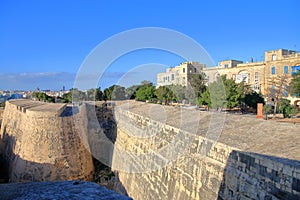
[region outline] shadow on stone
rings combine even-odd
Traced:
[[[1,165],[0,163],[1,169],[0,178],[2,183],[17,182],[36,182],[54,180],[67,180],[72,179],[72,176],[68,176],[64,169],[60,167],[60,161],[54,164],[46,163],[39,163],[26,160],[22,159],[17,155],[14,152],[16,141],[14,137],[8,135],[4,135],[0,142],[0,151]]]
[[[114,107],[113,106],[114,104],[110,102],[97,102],[97,104],[92,104],[86,103],[85,105],[86,113],[88,121],[88,136],[89,146],[91,150],[93,157],[93,161],[95,169],[94,181],[99,184],[106,187],[107,189],[111,189],[119,193],[124,195],[128,195],[126,189],[118,178],[117,172],[112,171],[111,167],[114,153],[114,145],[117,139],[117,124],[114,115],[113,111]]]
[[[60,115],[60,117],[67,117],[72,116],[78,114],[79,110],[77,106],[71,106],[70,105],[66,106],[66,107]]]
[[[263,199],[267,200],[276,199],[287,199],[289,200],[300,199],[300,163],[299,161],[260,154],[248,152],[232,151],[228,159],[225,167],[222,181],[219,189],[218,196],[218,200],[233,199]]]
[[[7,133],[6,127],[4,125],[2,135],[0,139],[0,184],[0,189],[1,199],[16,199],[14,198],[29,199],[41,198],[50,199],[56,198],[63,199],[84,199],[87,195],[93,199],[97,199],[101,198],[106,199],[130,199],[130,198],[120,195],[115,192],[106,189],[93,183],[83,182],[74,177],[77,177],[77,173],[81,172],[72,171],[72,166],[69,166],[70,169],[65,169],[65,165],[64,160],[56,159],[58,161],[53,164],[47,163],[46,162],[40,163],[30,161],[22,159],[20,156],[15,154],[16,144],[17,142],[15,137],[11,133]],[[104,174],[104,180],[108,181],[106,178],[114,175],[109,168],[98,161],[94,159],[94,164],[96,169],[108,171],[108,174]],[[107,121],[101,121],[102,125],[105,129],[113,130],[112,133],[115,133],[113,120],[112,118]],[[114,189],[115,185],[118,185],[119,189],[118,191],[123,194],[127,194],[125,188],[118,182],[115,176],[114,181],[118,183],[113,185],[109,189]],[[106,134],[110,140],[114,142],[116,139],[116,133],[112,136],[107,132]],[[69,117],[71,112],[70,108],[67,109],[62,116]],[[78,181],[45,182],[50,180],[78,180]],[[9,183],[11,182],[31,182],[29,183]],[[26,134],[21,132],[16,134]],[[72,173],[75,173],[72,179]],[[62,190],[66,192],[61,193]]]

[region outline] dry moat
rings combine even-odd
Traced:
[[[251,116],[232,115],[150,104],[132,101],[117,102],[105,104],[101,102],[95,103],[81,103],[77,105],[51,104],[27,100],[17,100],[6,103],[1,129],[1,163],[2,181],[9,181],[9,183],[66,180],[82,180],[99,182],[109,188],[136,199],[300,199],[300,139],[299,124],[295,124],[261,120]]]

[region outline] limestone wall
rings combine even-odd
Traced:
[[[65,108],[65,105],[53,104],[46,104],[25,100],[6,102],[3,120],[1,128],[1,152],[5,159],[8,170],[10,182],[31,181],[69,180],[74,179],[91,180],[94,171],[91,154],[83,144],[78,129],[75,129],[73,117],[61,115]]]
[[[156,121],[144,116],[128,111],[120,109],[115,109],[115,115],[117,122],[118,130],[113,157],[113,166],[120,181],[127,191],[128,195],[136,199],[300,199],[300,162],[295,160],[282,158],[274,156],[269,156],[249,151],[245,151],[232,147],[220,142],[215,143],[200,135],[192,135],[176,127]],[[152,137],[141,137],[143,132],[153,132]],[[162,150],[165,148],[170,148],[169,145],[176,146],[167,153]],[[166,161],[156,158],[160,155],[168,160]],[[177,158],[169,163],[172,156]],[[188,148],[184,143],[189,142]],[[171,153],[175,154],[168,158]],[[177,140],[176,144],[171,142]],[[183,152],[176,154],[179,151]]]
[[[105,107],[83,104],[71,115],[65,105],[37,103],[30,101],[7,102],[1,128],[1,152],[8,163],[10,182],[79,179],[88,180],[92,178],[93,170],[92,158],[88,148],[95,157],[105,164],[111,166],[116,175],[116,190],[126,193],[134,199],[271,199],[300,199],[300,182],[299,125],[280,124],[248,117],[217,114],[159,106],[135,102],[127,106],[118,103],[113,107]],[[224,121],[220,136],[216,137],[206,133],[215,133]]]

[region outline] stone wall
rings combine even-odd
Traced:
[[[113,191],[107,189],[95,183],[80,181],[55,181],[51,182],[44,182],[22,183],[4,184],[0,184],[0,188],[1,200],[5,200],[20,199],[24,200],[39,199],[48,199],[46,200],[57,199],[80,200],[80,199],[97,200],[101,199],[114,200],[131,200],[131,198],[121,195]]]
[[[101,162],[112,167],[116,175],[116,190],[127,194],[135,199],[300,199],[300,182],[299,125],[283,124],[260,120],[250,116],[228,115],[217,113],[207,112],[134,102],[127,103],[117,103],[112,107],[84,104],[71,112],[66,112],[70,108],[58,104],[54,105],[21,101],[7,103],[1,128],[1,151],[7,162],[11,182],[24,181],[35,181],[81,179],[87,180],[92,178],[93,166],[91,154]],[[220,135],[212,135],[220,130]],[[219,130],[217,125],[222,126]]]
[[[94,170],[91,155],[86,146],[82,142],[80,130],[75,128],[73,116],[68,115],[62,116],[67,106],[62,104],[48,104],[26,100],[19,100],[17,101],[7,101],[1,128],[1,152],[5,159],[9,182],[36,181],[67,180],[77,179],[86,180],[91,180],[93,175]]]
[[[146,116],[140,115],[133,111],[124,110],[115,108],[114,112],[117,123],[117,136],[112,159],[112,167],[115,171],[120,181],[127,191],[128,195],[136,199],[300,199],[300,162],[296,160],[282,158],[275,156],[262,154],[251,151],[251,149],[245,150],[232,147],[221,142],[215,142],[200,135],[189,134],[188,132],[173,126],[156,121]],[[170,148],[169,144],[176,146],[166,153],[162,150],[165,148]],[[145,137],[144,133],[152,133],[151,137]],[[159,156],[167,159],[159,160]],[[172,144],[173,139],[178,141]],[[187,141],[189,146],[184,146]],[[297,127],[290,130],[298,130]],[[172,157],[177,158],[172,161]]]

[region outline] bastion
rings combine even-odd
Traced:
[[[83,142],[80,130],[75,128],[73,116],[68,114],[69,107],[65,104],[44,103],[36,101],[26,100],[12,100],[6,102],[1,129],[1,153],[3,157],[6,171],[6,178],[8,182],[50,181],[57,180],[92,180],[94,169],[91,155],[88,148]]]
[[[110,167],[115,172],[117,184],[115,190],[136,199],[236,199],[255,200],[300,199],[300,139],[299,124],[294,124],[263,120],[250,115],[230,114],[215,112],[204,112],[190,108],[166,106],[133,101],[107,102],[83,102],[73,107],[63,104],[48,104],[24,100],[7,102],[1,127],[2,153],[9,164],[9,182],[81,179],[87,180],[92,178],[93,171],[92,156]]]
[[[111,155],[111,165],[128,194],[135,199],[251,199],[300,199],[300,125],[258,119],[253,115],[228,114],[216,112],[203,112],[193,109],[158,105],[132,101],[116,103],[114,109],[114,116],[117,123],[117,135]]]

